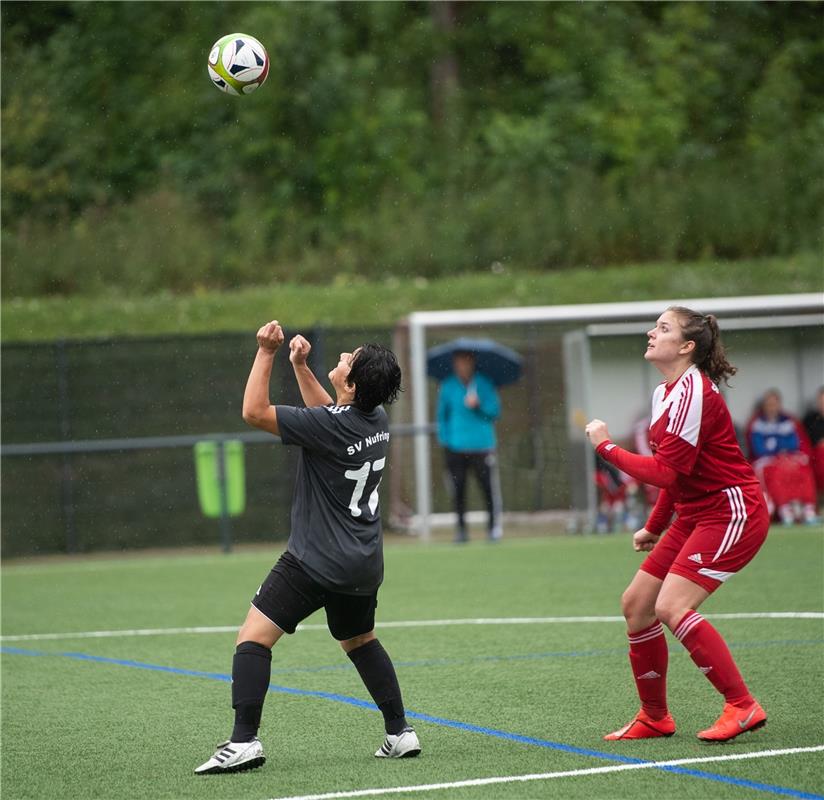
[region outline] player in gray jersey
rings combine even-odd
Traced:
[[[341,353],[338,364],[328,376],[337,397],[334,402],[306,364],[311,345],[302,335],[290,340],[290,358],[305,408],[270,404],[269,387],[274,357],[285,338],[279,322],[271,321],[257,332],[258,349],[244,393],[243,418],[248,424],[281,437],[283,444],[301,446],[291,516],[291,531],[286,550],[263,582],[239,631],[232,669],[232,704],[236,715],[232,735],[195,773],[200,775],[243,771],[261,766],[266,760],[257,734],[271,671],[271,649],[284,633],[294,633],[299,622],[324,607],[329,629],[353,663],[384,718],[386,737],[375,757],[398,758],[418,756],[421,748],[415,731],[407,724],[400,688],[391,659],[373,633],[377,593],[383,577],[382,532],[377,492],[389,450],[388,418],[382,405],[392,403],[400,390],[401,372],[393,352],[377,344],[364,344],[352,353]]]

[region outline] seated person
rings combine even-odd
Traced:
[[[786,525],[791,525],[798,521],[813,524],[817,523],[815,479],[811,465],[809,440],[799,421],[782,408],[782,398],[777,389],[771,389],[764,394],[748,424],[746,435],[751,461],[761,483],[770,512]]]
[[[595,473],[595,481],[598,497],[598,513],[596,523],[596,533],[610,533],[621,529],[634,532],[641,523],[641,519],[638,498],[638,484],[633,478],[598,456],[596,456]]]
[[[810,440],[812,451],[812,464],[816,480],[818,492],[824,492],[824,385],[817,392],[816,405],[805,415],[803,422],[805,430]]]

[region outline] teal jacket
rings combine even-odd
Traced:
[[[480,373],[476,373],[468,385],[463,384],[457,376],[451,375],[440,384],[437,413],[438,433],[439,442],[447,449],[459,452],[488,451],[496,448],[496,437],[494,423],[500,413],[500,403],[498,394],[492,381]],[[477,394],[480,404],[477,408],[470,408],[465,405],[465,397],[471,390]]]

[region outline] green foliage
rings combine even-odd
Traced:
[[[52,2],[2,5],[3,131],[2,278],[6,295],[95,294],[116,289],[135,295],[255,284],[262,275],[325,282],[330,274],[436,276],[486,269],[496,262],[522,269],[708,257],[741,258],[821,249],[824,196],[824,91],[818,78],[824,71],[823,9],[819,4],[689,3],[446,3],[455,24],[445,24],[429,3],[226,3]],[[248,31],[266,44],[273,64],[266,85],[250,97],[232,98],[215,91],[206,77],[205,58],[211,42],[230,30]]]

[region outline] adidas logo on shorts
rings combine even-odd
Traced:
[[[688,559],[696,563],[701,564],[703,563],[702,558],[700,553],[695,553],[688,556]]]

